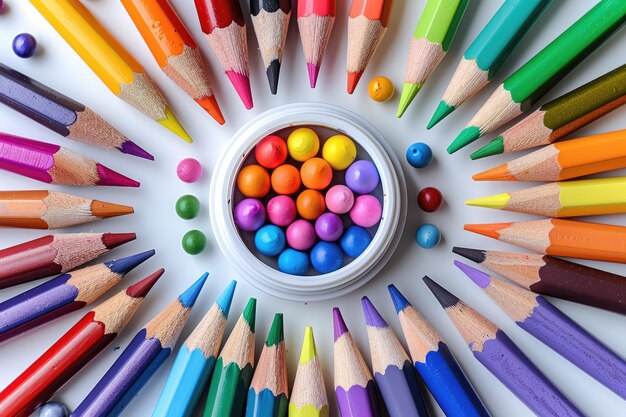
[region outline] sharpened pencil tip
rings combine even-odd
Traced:
[[[472,261],[476,263],[480,263],[484,262],[486,258],[486,254],[484,250],[473,249],[467,248],[457,247],[453,247],[452,251],[456,254]]]
[[[428,123],[426,128],[429,130],[446,117],[453,112],[456,108],[453,106],[448,104],[443,100],[441,100],[435,112]]]
[[[252,95],[251,90],[249,76],[230,70],[225,72],[234,87],[245,107],[248,110],[252,109],[253,105]]]
[[[229,284],[224,290],[215,302],[219,307],[226,318],[228,318],[229,313],[232,302],[237,284],[237,280],[232,280]]]
[[[136,233],[104,233],[101,238],[103,245],[108,249],[113,249],[124,244],[136,239]]]
[[[128,140],[123,143],[119,149],[122,153],[142,158],[149,160],[154,160],[154,156],[149,153],[142,148],[138,145],[131,141]]]
[[[380,314],[368,297],[363,297],[361,300],[362,307],[365,319],[366,325],[381,328],[389,327],[388,324]]]
[[[412,305],[404,296],[393,284],[392,284],[388,286],[388,290],[397,314],[402,311]]]
[[[108,269],[117,274],[121,275],[125,275],[142,263],[153,256],[156,250],[152,249],[141,253],[118,259],[105,263]]]
[[[311,63],[307,63],[307,67],[309,78],[310,84],[310,88],[315,88],[319,74],[320,68],[320,66]]]
[[[97,185],[102,186],[110,186],[133,187],[139,187],[140,183],[121,174],[114,171],[107,167],[97,163],[96,165],[99,181],[98,179]]]
[[[276,95],[277,91],[279,78],[281,65],[281,61],[275,59],[270,62],[270,65],[266,69],[266,73],[268,80],[271,94]]]
[[[348,94],[353,94],[363,74],[363,71],[359,72],[348,72],[347,75],[347,90]]]
[[[98,200],[92,200],[91,207],[91,211],[93,216],[98,217],[103,219],[120,216],[126,215],[134,213],[133,207],[111,203],[106,202]]]
[[[499,136],[488,143],[470,155],[471,159],[474,160],[480,159],[486,157],[504,153],[504,140],[502,136]]]
[[[335,307],[333,310],[333,319],[334,339],[335,343],[343,334],[348,333],[348,329],[342,316],[339,308]]]
[[[401,118],[408,108],[420,90],[423,84],[418,84],[404,83],[398,107],[396,117]]]
[[[472,176],[473,180],[478,181],[514,181],[516,177],[514,177],[509,173],[507,164],[503,164],[493,168],[474,175]]]
[[[303,365],[309,362],[314,359],[317,355],[316,345],[314,338],[313,330],[311,326],[307,326],[305,330],[304,338],[300,356],[299,363]]]
[[[207,97],[203,97],[195,100],[205,111],[221,125],[225,124],[225,120],[217,101],[214,95],[212,95]]]
[[[267,336],[266,342],[266,346],[275,346],[279,344],[284,340],[284,336],[283,315],[282,313],[276,313],[274,316],[273,321]]]
[[[256,298],[250,298],[246,306],[242,315],[244,319],[248,324],[252,333],[256,332],[255,331],[256,313],[256,302],[257,302]]]
[[[454,265],[462,271],[466,275],[477,285],[483,289],[488,287],[491,281],[491,279],[489,275],[462,262],[455,260]]]
[[[164,117],[157,122],[187,142],[192,143],[193,141],[169,107],[166,107]]]
[[[511,196],[508,192],[494,195],[475,199],[465,201],[465,205],[487,208],[502,210],[506,207],[510,200]]]
[[[423,276],[423,281],[427,286],[444,309],[456,305],[459,301],[459,299],[451,293],[437,283],[427,276]]]
[[[209,274],[206,271],[202,276],[180,295],[178,298],[181,303],[183,307],[188,308],[192,307],[195,303],[204,285]]]
[[[145,298],[145,297],[160,278],[166,270],[162,268],[135,284],[127,288],[126,294],[134,298]]]
[[[476,140],[480,137],[481,133],[479,128],[475,126],[469,126],[464,128],[449,146],[448,145],[447,152],[450,154],[452,154],[463,148]]]
[[[464,230],[479,234],[495,239],[499,239],[500,235],[499,231],[504,228],[508,227],[513,223],[496,223],[492,224],[468,224],[464,225]]]

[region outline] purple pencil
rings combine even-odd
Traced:
[[[495,376],[539,417],[586,417],[568,398],[563,395],[554,385],[523,353],[505,333],[494,324],[467,305],[455,296],[426,276],[423,280],[439,302],[465,340],[475,357]]]
[[[379,417],[379,408],[375,385],[371,374],[357,346],[353,340],[349,331],[338,308],[333,308],[334,343],[334,379],[335,391],[341,417]]]
[[[379,313],[367,297],[363,297],[361,301],[367,329],[374,377],[390,416],[391,417],[428,417],[429,414],[420,391],[415,370],[407,354],[396,335]]]
[[[621,397],[626,399],[626,362],[544,298],[520,287],[492,277],[459,261],[454,261],[455,265],[480,287],[515,321],[517,325],[544,343]]]

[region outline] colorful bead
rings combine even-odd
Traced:
[[[354,196],[352,192],[349,188],[344,185],[338,185],[331,187],[327,192],[325,198],[326,205],[329,210],[334,213],[339,214],[344,214],[350,211],[354,203]]]
[[[380,220],[382,216],[382,208],[378,199],[371,195],[361,195],[356,198],[354,205],[350,212],[350,217],[356,225],[367,228],[375,226]]]
[[[176,202],[175,206],[177,215],[181,218],[187,220],[193,219],[198,215],[200,208],[200,202],[198,198],[192,195],[182,195]]]
[[[422,224],[418,229],[416,233],[416,241],[421,248],[430,249],[435,247],[439,244],[441,239],[441,235],[439,229],[435,225],[431,224]]]
[[[370,98],[377,102],[385,102],[389,100],[394,95],[395,89],[393,84],[389,78],[382,76],[378,76],[371,80],[368,86],[368,91]]]
[[[262,254],[268,256],[276,256],[280,254],[285,247],[286,243],[285,234],[282,229],[274,225],[265,225],[258,230],[255,235],[254,242],[257,250]]]
[[[380,179],[377,168],[371,161],[364,160],[360,160],[353,163],[346,171],[345,180],[346,185],[354,192],[360,194],[367,194],[373,191],[378,186]]]
[[[261,201],[251,198],[247,198],[240,201],[235,207],[233,214],[235,224],[241,231],[252,232],[258,230],[265,223],[266,217],[266,211]]]
[[[262,167],[260,165],[252,164],[253,165],[248,165],[242,168],[239,173],[237,179],[237,185],[239,190],[244,196],[254,198],[260,198],[266,196],[270,189],[270,174]]]
[[[300,193],[296,201],[297,210],[301,217],[308,220],[316,220],[325,210],[325,205],[324,196],[319,191],[307,189]]]
[[[287,141],[287,145],[290,156],[297,161],[303,162],[316,156],[319,151],[320,143],[319,138],[315,131],[309,128],[298,128],[289,135]]]
[[[308,160],[303,163],[300,169],[300,175],[303,185],[309,189],[322,190],[329,186],[333,177],[333,172],[331,167],[327,161],[321,158],[316,157]]]
[[[344,135],[336,135],[329,138],[324,144],[322,151],[322,156],[330,165],[335,170],[344,170],[348,168],[356,158],[357,150],[355,143],[348,137]]]
[[[321,240],[328,241],[335,241],[339,239],[342,235],[343,231],[343,223],[340,217],[336,214],[327,212],[321,215],[316,221],[315,226],[315,230],[317,235]]]
[[[287,248],[282,252],[278,258],[278,267],[281,272],[293,275],[304,275],[309,271],[310,263],[307,253],[290,248]]]
[[[362,254],[367,248],[371,242],[372,238],[368,231],[364,228],[356,225],[351,225],[346,230],[340,240],[340,245],[343,251],[349,256],[353,258],[356,258]]]
[[[316,244],[311,250],[310,255],[311,264],[315,270],[322,274],[331,273],[341,268],[343,264],[343,252],[337,243],[322,241]]]
[[[52,401],[47,403],[43,404],[39,410],[38,417],[68,417],[69,413],[68,408],[64,404],[57,402]]]
[[[290,195],[296,193],[300,188],[301,183],[299,170],[295,166],[288,164],[284,164],[273,170],[271,177],[271,186],[274,191],[279,194]]]
[[[14,53],[18,56],[22,58],[28,58],[32,57],[35,53],[37,46],[37,42],[34,36],[30,34],[26,33],[21,33],[16,36],[13,40],[12,46]]]
[[[192,255],[196,255],[202,252],[206,245],[206,237],[201,231],[197,230],[191,230],[185,233],[182,239],[182,246],[185,252]]]
[[[287,228],[286,237],[288,245],[294,249],[302,251],[310,249],[315,243],[317,239],[314,226],[309,222],[305,220],[299,219],[290,224]]]
[[[438,210],[442,206],[443,202],[443,198],[441,192],[437,188],[431,187],[426,187],[419,192],[417,197],[417,201],[420,208],[424,211],[429,213]]]
[[[288,156],[288,151],[286,142],[281,137],[274,135],[268,135],[260,141],[257,144],[255,148],[255,156],[257,163],[266,168],[273,169],[279,166],[285,162]]]
[[[291,224],[296,217],[297,213],[296,205],[293,199],[287,196],[283,195],[271,198],[267,205],[267,214],[270,222],[278,226],[285,227]]]
[[[416,168],[423,168],[429,165],[433,158],[433,154],[431,149],[428,145],[424,143],[419,142],[413,144],[407,149],[406,156],[408,163],[412,166]]]
[[[177,175],[180,180],[186,183],[193,183],[200,179],[203,171],[202,166],[199,161],[193,158],[186,158],[181,160],[177,167]]]

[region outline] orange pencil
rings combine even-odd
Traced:
[[[365,69],[380,43],[388,27],[388,22],[393,0],[353,0],[349,16],[348,23],[347,79],[347,90],[349,94],[353,93]]]
[[[224,119],[211,87],[206,66],[194,40],[175,10],[167,0],[155,0],[151,1],[139,0],[121,0],[122,4],[133,21],[158,64],[166,75],[170,78],[191,97],[220,124],[224,124]]]
[[[489,237],[540,253],[555,256],[596,260],[611,262],[626,263],[626,226],[621,226],[557,219],[540,220],[511,223],[487,224],[468,224],[464,226],[465,230]]]

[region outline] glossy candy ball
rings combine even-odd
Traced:
[[[355,224],[362,227],[367,228],[374,226],[380,221],[382,214],[382,208],[378,199],[371,195],[361,195],[356,198],[354,205],[350,212],[350,217]]]
[[[422,224],[418,229],[416,233],[416,241],[421,248],[430,249],[436,247],[440,243],[441,239],[441,235],[439,229],[435,225],[431,224]]]
[[[328,241],[335,241],[339,239],[342,235],[343,231],[343,223],[340,217],[336,214],[327,212],[321,215],[316,221],[315,226],[315,230],[317,235],[321,240]]]
[[[177,167],[177,175],[180,180],[186,183],[193,183],[200,179],[203,171],[202,166],[199,161],[193,158],[186,158],[181,160]]]
[[[344,135],[336,135],[329,138],[324,144],[322,151],[322,156],[330,165],[335,170],[344,170],[348,168],[356,158],[357,150],[355,143],[348,137]]]
[[[310,255],[311,264],[315,270],[322,274],[333,272],[341,268],[343,264],[343,252],[337,243],[321,241],[316,244],[311,250]]]
[[[43,404],[39,410],[38,417],[69,417],[69,410],[64,404],[57,402],[52,401],[47,403]]]
[[[382,76],[378,76],[371,80],[368,86],[368,91],[370,98],[377,102],[385,102],[389,100],[394,95],[395,89],[393,84],[389,78]]]
[[[201,231],[197,230],[191,230],[184,234],[182,241],[182,246],[185,252],[192,255],[196,255],[203,251],[206,245],[206,237]]]
[[[251,198],[247,198],[240,201],[235,207],[233,214],[235,224],[241,231],[252,232],[258,230],[265,223],[266,217],[266,211],[261,201]]]
[[[327,208],[332,212],[338,214],[344,214],[350,211],[354,203],[354,196],[352,192],[349,188],[344,185],[339,184],[332,187],[326,192],[325,201]]]
[[[441,192],[437,188],[431,187],[426,187],[419,192],[417,197],[417,201],[419,206],[423,211],[428,212],[434,212],[442,206],[443,202],[443,198]]]
[[[340,240],[340,245],[343,251],[349,256],[355,259],[363,253],[372,241],[372,237],[366,229],[355,225],[351,225],[345,231]]]
[[[279,194],[290,195],[295,193],[299,190],[301,183],[300,174],[298,170],[295,166],[288,164],[284,164],[273,170],[271,177],[271,186],[274,191]]]
[[[423,168],[427,166],[431,163],[433,156],[432,150],[428,145],[424,143],[419,142],[413,144],[407,149],[406,156],[408,163],[412,166],[416,168]]]
[[[268,256],[276,256],[280,254],[285,247],[286,243],[285,234],[282,229],[274,225],[265,225],[258,230],[255,235],[254,242],[257,250],[262,254]]]
[[[271,198],[267,205],[267,214],[270,222],[278,226],[285,227],[292,223],[296,217],[297,213],[296,205],[293,199],[284,195]]]
[[[281,272],[293,275],[304,275],[308,272],[310,265],[309,257],[307,253],[290,248],[287,248],[282,252],[278,258],[278,267]]]
[[[299,194],[296,201],[297,210],[301,217],[308,220],[316,220],[325,210],[325,205],[324,196],[319,191],[307,189]]]
[[[346,185],[354,192],[360,194],[367,194],[373,191],[377,186],[380,179],[376,166],[370,161],[364,160],[360,160],[353,163],[346,171],[345,180]]]
[[[288,151],[286,142],[281,137],[274,135],[268,135],[260,141],[257,144],[255,148],[255,156],[257,163],[266,168],[271,169],[275,168],[284,163],[288,156]]]
[[[200,209],[200,202],[198,198],[192,195],[182,195],[176,202],[176,212],[179,217],[183,219],[188,220],[195,218],[198,214]]]
[[[237,179],[237,185],[239,190],[244,196],[254,198],[260,198],[265,196],[270,190],[270,174],[262,167],[260,165],[252,164],[253,165],[248,165],[242,168],[239,173]]]
[[[37,41],[33,35],[27,33],[23,33],[17,35],[13,40],[12,46],[14,53],[18,56],[22,58],[28,58],[32,57],[35,53],[37,45]]]
[[[300,175],[303,185],[309,189],[322,190],[329,186],[333,177],[333,172],[331,167],[328,162],[321,158],[316,157],[308,160],[303,163],[300,169]]]
[[[289,135],[287,141],[287,145],[290,156],[297,161],[303,162],[316,156],[319,151],[320,143],[319,138],[315,131],[309,128],[298,128]]]
[[[315,243],[317,239],[314,226],[309,222],[305,220],[299,219],[290,224],[286,232],[286,237],[288,245],[294,249],[302,251],[310,249]]]

